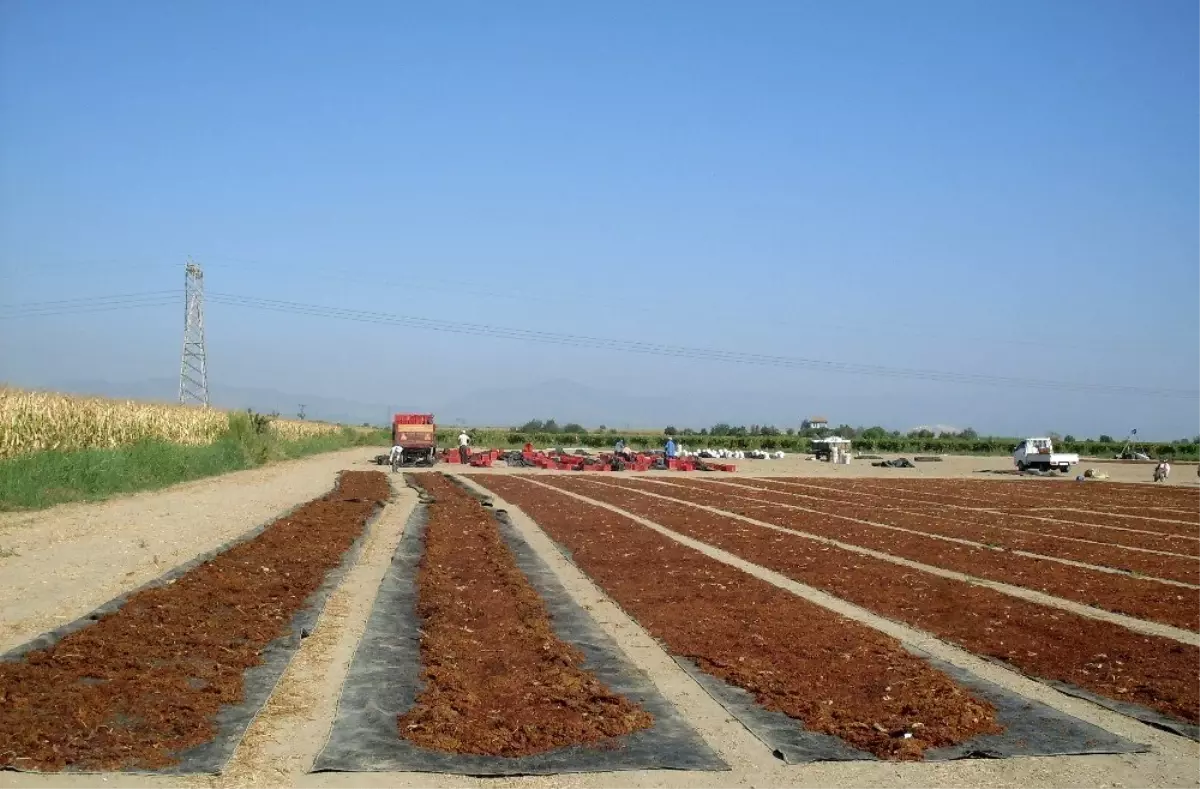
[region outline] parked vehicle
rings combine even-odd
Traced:
[[[1079,456],[1075,453],[1055,453],[1052,441],[1049,437],[1038,437],[1025,439],[1013,449],[1013,456],[1014,463],[1018,470],[1037,470],[1044,471],[1057,470],[1064,473],[1068,472],[1071,466],[1079,463]]]
[[[852,440],[843,438],[836,436],[827,438],[811,440],[811,450],[817,461],[831,461],[836,450],[839,455],[846,456],[850,451]]]
[[[433,414],[398,413],[393,419],[392,444],[402,449],[399,461],[395,466],[430,465],[436,464],[437,456],[436,426]],[[389,463],[389,453],[374,457],[375,464],[382,465]]]

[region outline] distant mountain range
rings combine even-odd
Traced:
[[[962,428],[946,425],[921,425],[909,429],[907,432],[922,431],[929,431],[937,435],[955,435],[962,432]]]
[[[446,422],[499,426],[521,424],[532,419],[555,419],[561,424],[573,421],[592,428],[602,424],[612,427],[659,427],[675,422],[687,424],[686,401],[673,394],[641,394],[596,388],[565,379],[555,379],[534,385],[480,390],[439,403],[437,414]]]
[[[296,418],[302,403],[308,419],[355,424],[364,422],[380,425],[390,422],[391,407],[387,405],[361,402],[342,398],[313,395],[299,395],[261,388],[213,385],[210,391],[212,406],[224,409],[240,409],[249,408],[261,413],[277,412],[283,417]],[[179,382],[169,379],[152,379],[136,382],[80,381],[65,382],[48,388],[73,393],[162,402],[177,402]]]
[[[602,425],[624,429],[659,428],[669,425],[701,427],[717,423],[799,425],[801,414],[780,414],[780,397],[776,394],[738,393],[702,399],[689,397],[686,389],[660,393],[595,387],[564,379],[555,379],[525,386],[476,390],[467,394],[456,392],[430,392],[422,408],[435,414],[439,423],[498,426],[518,425],[532,419],[555,419],[561,424],[576,422],[592,428]],[[270,389],[213,384],[211,391],[212,405],[228,409],[250,408],[261,413],[277,412],[285,417],[295,417],[303,403],[307,418],[348,423],[386,424],[396,409],[394,405]],[[72,393],[173,403],[177,397],[177,381],[170,379],[153,379],[134,382],[114,382],[95,380],[66,381],[43,387]],[[714,400],[723,405],[716,409],[711,405]]]

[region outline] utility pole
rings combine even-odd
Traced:
[[[207,372],[203,312],[203,275],[201,267],[188,258],[185,268],[185,322],[180,372],[179,403],[208,407],[210,403]]]

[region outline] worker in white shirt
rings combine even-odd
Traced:
[[[1154,476],[1154,482],[1165,481],[1169,478],[1170,468],[1170,463],[1166,460],[1162,460],[1155,469]]]
[[[391,449],[389,455],[389,463],[391,464],[393,473],[397,470],[403,459],[403,448],[399,445],[394,445]]]
[[[464,465],[469,464],[470,454],[470,438],[465,429],[460,434],[458,438],[459,444],[459,451],[460,463]]]

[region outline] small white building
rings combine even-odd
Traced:
[[[812,430],[829,429],[829,421],[827,417],[821,416],[813,416],[803,421],[800,429],[805,430],[814,429]]]

